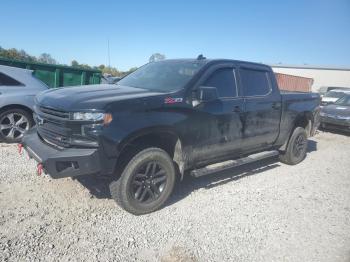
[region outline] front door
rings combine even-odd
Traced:
[[[201,86],[216,87],[218,94],[218,99],[204,102],[194,107],[193,117],[191,117],[190,128],[189,133],[195,133],[193,144],[192,156],[191,158],[195,165],[199,165],[211,162],[215,162],[222,159],[230,158],[232,153],[241,149],[243,127],[242,122],[242,116],[244,108],[244,100],[238,96],[235,67],[231,66],[220,66],[208,72],[200,84]]]

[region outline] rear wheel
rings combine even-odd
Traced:
[[[32,117],[30,113],[22,109],[10,109],[0,113],[0,140],[5,142],[12,143],[19,142],[23,136],[25,132],[33,126],[34,122]]]
[[[132,214],[139,215],[152,212],[160,208],[166,201],[172,192],[175,182],[175,168],[172,160],[164,150],[157,148],[148,148],[135,155],[126,166],[120,178],[110,184],[110,191],[113,199],[124,209]]]
[[[286,164],[293,165],[300,163],[305,157],[306,156],[307,146],[307,135],[305,129],[300,127],[296,127],[298,128],[295,128],[289,140],[287,147],[285,151],[280,153],[279,157],[280,161]]]

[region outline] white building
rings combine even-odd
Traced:
[[[317,92],[319,88],[327,86],[332,87],[350,87],[350,68],[332,67],[322,67],[305,65],[301,66],[288,65],[278,64],[270,65],[276,73],[280,73],[311,78],[315,79],[312,86],[312,92]]]

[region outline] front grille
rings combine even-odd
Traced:
[[[71,141],[70,137],[72,136],[73,130],[69,120],[70,114],[64,111],[50,108],[41,106],[37,106],[36,109],[35,119],[37,126],[38,133],[42,138],[46,142],[55,146],[62,147],[70,147],[71,145],[70,141]]]
[[[35,106],[35,113],[34,117],[37,125],[37,131],[41,138],[48,144],[55,146],[59,148],[64,148],[82,146],[91,146],[91,142],[96,142],[90,139],[82,134],[82,123],[70,119],[70,113],[64,111],[41,106]]]
[[[70,115],[69,112],[67,112],[60,110],[49,108],[41,106],[40,109],[40,111],[46,114],[57,117],[67,119],[69,119]]]
[[[55,146],[62,147],[69,147],[70,145],[70,140],[67,136],[60,134],[58,134],[50,130],[42,128],[39,128],[38,130],[39,134],[44,140],[50,144],[57,145]]]

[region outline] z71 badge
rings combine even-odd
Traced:
[[[165,97],[164,103],[167,104],[181,103],[183,100],[183,98],[177,98],[167,97],[166,99]]]

